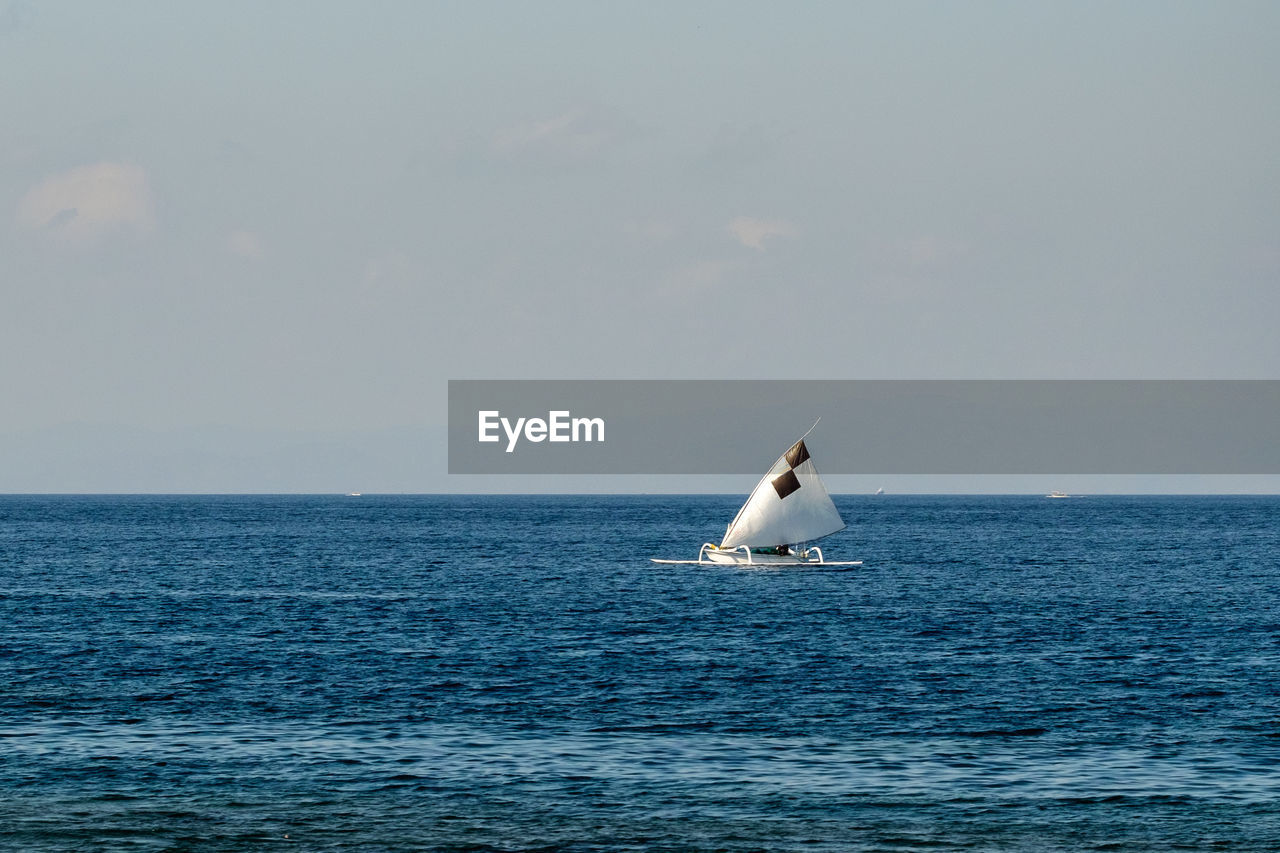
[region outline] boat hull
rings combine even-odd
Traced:
[[[706,551],[702,556],[708,561],[713,563],[737,565],[797,565],[822,562],[820,558],[806,559],[794,554],[785,555],[752,553],[746,554],[740,551],[717,551]]]
[[[820,549],[814,547],[798,553],[779,554],[755,553],[745,548],[719,549],[709,543],[701,547],[697,560],[673,560],[650,558],[653,563],[673,565],[723,565],[772,568],[777,567],[822,566],[861,566],[863,561],[825,561]]]
[[[703,560],[679,560],[651,558],[651,562],[658,564],[671,565],[699,565],[703,566],[724,565],[733,565],[748,568],[820,567],[850,567],[863,565],[863,561],[794,560],[789,562],[775,562],[771,563],[738,561],[736,562]]]

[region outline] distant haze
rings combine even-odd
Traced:
[[[1280,5],[1273,3],[916,3],[488,4],[279,2],[58,4],[0,3],[0,491],[344,491],[721,489],[721,484],[665,479],[450,478],[445,472],[445,391],[448,378],[1280,378],[1280,306]],[[850,491],[1040,491],[1074,484],[927,477],[897,484],[849,480]],[[1104,491],[1276,491],[1271,478],[1111,480]]]

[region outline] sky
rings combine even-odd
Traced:
[[[0,2],[0,491],[429,491],[477,488],[560,489],[564,482],[483,483],[444,475],[445,384],[449,378],[1280,379],[1280,50],[1280,5],[1270,2],[500,3]]]

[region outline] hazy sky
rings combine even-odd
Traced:
[[[10,448],[74,446],[92,458],[92,425],[178,436],[211,430],[326,435],[428,430],[443,424],[447,378],[1276,378],[1280,354],[1280,3],[1251,3],[651,3],[0,2],[0,384],[0,437]]]

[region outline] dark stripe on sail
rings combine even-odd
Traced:
[[[784,499],[801,488],[801,484],[793,471],[789,470],[771,481],[772,484],[780,499]]]
[[[803,440],[794,445],[785,455],[788,464],[793,468],[797,467],[811,457]]]

